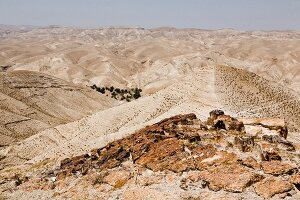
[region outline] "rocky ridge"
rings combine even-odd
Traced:
[[[62,199],[66,198],[109,199],[198,199],[240,199],[299,198],[299,161],[298,150],[293,143],[287,140],[288,131],[283,120],[277,119],[261,119],[257,118],[247,119],[237,119],[225,114],[220,110],[210,111],[210,117],[204,122],[197,118],[196,114],[177,115],[146,127],[124,138],[112,142],[101,148],[93,149],[90,153],[68,158],[61,161],[59,166],[51,170],[44,166],[27,176],[26,173],[6,178],[2,186],[2,191],[6,184],[14,182],[16,186],[12,194],[23,192],[25,197],[27,193],[33,193],[41,190],[52,198]]]

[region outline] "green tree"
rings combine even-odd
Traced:
[[[110,92],[113,92],[114,91],[114,87],[112,85],[109,89]]]
[[[141,97],[140,91],[137,87],[136,89],[135,87],[133,96],[136,100],[137,99]]]

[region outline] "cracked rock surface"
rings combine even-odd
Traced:
[[[89,153],[67,158],[61,161],[58,167],[42,167],[37,170],[19,174],[12,177],[6,176],[2,186],[2,191],[7,192],[3,187],[13,182],[16,186],[10,198],[20,197],[20,193],[25,196],[29,193],[41,192],[58,199],[76,198],[129,199],[216,199],[260,199],[279,198],[296,199],[300,197],[298,188],[300,183],[298,171],[299,165],[298,148],[292,148],[286,149],[282,147],[281,138],[292,147],[293,143],[287,140],[285,136],[281,134],[285,124],[280,124],[276,118],[273,122],[277,125],[270,128],[262,120],[259,124],[229,116],[220,111],[216,110],[211,112],[207,121],[202,121],[194,114],[177,115],[163,120],[155,124],[145,127],[126,137],[112,142],[101,148],[91,150]],[[268,131],[262,131],[254,136],[243,127],[246,121],[248,126],[268,128]],[[272,147],[280,159],[265,159],[264,151]],[[270,136],[270,130],[273,136],[278,136],[277,140],[264,140]],[[250,142],[244,138],[252,138]]]

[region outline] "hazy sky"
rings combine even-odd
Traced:
[[[231,28],[243,30],[285,30],[287,29],[300,30],[300,0],[0,0],[0,24],[21,25],[58,25],[88,27],[117,26],[135,26],[147,28],[165,26],[171,26],[181,28],[197,28],[210,29]]]

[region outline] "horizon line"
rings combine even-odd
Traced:
[[[262,29],[253,29],[245,30],[233,28],[229,28],[229,27],[225,28],[211,29],[204,28],[186,27],[166,26],[151,27],[131,26],[118,25],[106,26],[102,26],[86,27],[82,26],[66,25],[53,24],[43,25],[39,25],[19,24],[4,24],[0,23],[0,28],[3,28],[3,26],[19,28],[25,27],[23,28],[31,28],[35,29],[42,28],[64,28],[85,29],[91,30],[100,29],[142,29],[146,30],[165,29],[186,30],[194,30],[211,31],[215,31],[230,30],[238,32],[300,32],[300,28],[299,30],[293,29],[268,29],[270,30]]]

